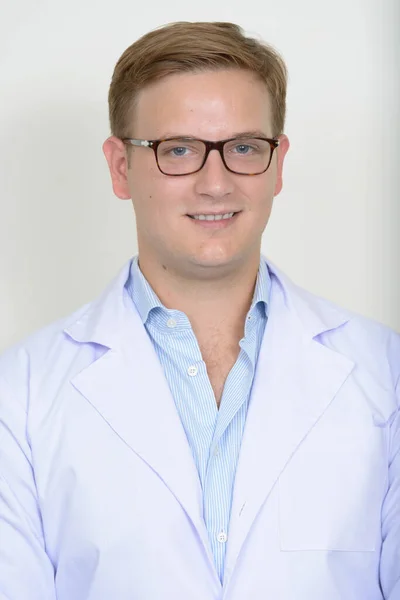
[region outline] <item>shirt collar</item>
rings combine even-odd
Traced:
[[[131,297],[137,309],[143,323],[147,321],[149,314],[152,309],[159,308],[166,309],[144,276],[138,264],[139,257],[138,255],[133,258],[131,265],[129,277],[126,286],[127,290]]]
[[[255,310],[259,309],[263,311],[263,316],[268,317],[268,311],[269,301],[271,286],[271,280],[267,264],[265,257],[261,255],[260,262],[256,284],[252,302],[249,314],[250,314]]]
[[[139,257],[137,254],[132,261],[128,280],[126,284],[126,288],[135,305],[143,323],[147,322],[150,312],[154,309],[159,308],[163,310],[168,310],[162,303],[144,276],[138,264]],[[260,263],[258,273],[255,289],[251,306],[248,314],[254,314],[255,311],[262,311],[263,316],[268,316],[269,294],[270,296],[271,282],[270,275],[265,257],[261,255]]]

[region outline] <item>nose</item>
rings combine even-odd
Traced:
[[[234,179],[235,175],[227,170],[218,151],[214,149],[210,151],[205,164],[201,170],[197,173],[196,184],[196,191],[200,194],[205,194],[217,198],[222,197],[233,192],[234,188]]]

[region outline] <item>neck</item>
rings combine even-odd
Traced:
[[[227,268],[205,268],[194,265],[186,272],[176,269],[172,265],[162,264],[152,259],[147,260],[146,255],[139,254],[139,265],[143,274],[165,307],[185,312],[197,337],[213,330],[241,339],[243,335],[245,318],[253,298],[260,260],[260,251],[251,258]]]

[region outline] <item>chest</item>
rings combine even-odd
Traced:
[[[227,342],[222,340],[214,340],[213,344],[210,341],[200,344],[200,348],[202,356],[207,368],[208,375],[215,397],[218,408],[220,404],[224,387],[226,380],[238,357],[240,350],[238,342]]]

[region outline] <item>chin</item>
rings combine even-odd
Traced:
[[[202,252],[192,255],[191,263],[200,267],[211,268],[223,267],[231,265],[237,262],[239,256],[237,252],[233,252],[219,251],[213,250],[215,251]]]

